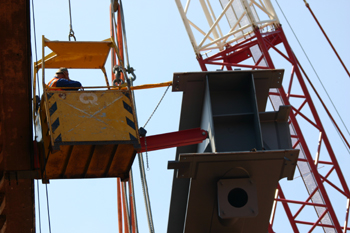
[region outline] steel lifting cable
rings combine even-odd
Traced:
[[[148,192],[147,183],[145,188],[145,185],[144,187],[145,181],[145,175],[144,177],[141,173],[142,190],[143,190],[145,200],[148,219],[150,219],[149,216],[150,208],[148,204],[149,203]],[[130,185],[134,196],[132,199],[133,205],[129,207],[134,209],[130,211],[130,215],[132,211],[134,216],[135,226],[135,231],[138,232],[138,226],[136,212],[136,206],[134,190],[134,186],[133,181]],[[119,52],[118,43],[115,43],[116,46],[115,51],[116,53],[121,66],[123,68],[123,72],[126,78],[127,78],[127,76],[125,72],[124,62],[122,60]],[[124,41],[126,45],[126,36],[125,29],[124,16],[121,10],[121,14],[122,32],[124,36]],[[132,67],[130,70],[129,61],[127,47],[126,48],[126,56],[127,60],[128,72],[131,71],[132,75],[135,77]],[[114,12],[111,11],[112,21],[111,19],[112,27],[118,28],[117,27]],[[131,92],[134,105],[135,107],[135,100],[133,92]],[[130,85],[133,86],[133,82],[135,78],[130,79]],[[132,169],[130,172],[130,183],[132,180]],[[114,5],[114,1],[116,0],[111,0],[111,7],[115,6]],[[153,221],[152,219],[150,220],[153,227]],[[120,5],[120,10],[121,8],[122,10],[122,5]],[[132,216],[125,216],[128,217],[132,218]],[[136,106],[135,108],[135,113],[136,115]],[[137,120],[137,116],[135,115],[136,118]],[[131,220],[130,218],[130,222],[132,222]],[[150,232],[154,232],[153,230]],[[125,205],[127,205],[126,202]],[[130,226],[130,224],[127,225]]]
[[[36,63],[38,62],[37,53],[37,49],[36,34],[35,20],[34,5],[33,0],[32,1],[32,8],[33,24],[34,39],[35,51]],[[40,98],[40,86],[38,80],[37,82],[38,78],[39,80],[39,74],[37,71],[37,81],[36,79],[38,87],[38,92]],[[35,85],[34,83],[33,85]]]
[[[48,195],[49,196],[48,192],[48,188],[47,183],[45,184],[46,188],[46,193],[47,209],[48,216],[49,232],[51,233],[51,223],[50,218],[49,203],[49,199]],[[45,177],[46,175],[46,169],[45,171]]]
[[[46,199],[47,211],[49,227],[49,232],[51,233],[51,222],[50,218],[49,199],[49,194],[47,186],[47,184],[45,184],[46,186]],[[35,52],[36,62],[38,62],[37,52],[36,39],[35,22],[34,9],[34,5],[33,0],[32,0],[32,4],[33,20],[34,39],[35,48]],[[37,181],[37,190],[38,196],[39,220],[39,227],[41,233],[41,221],[40,206],[39,187],[39,181]],[[40,96],[40,91],[39,82],[37,78],[38,88],[38,92]],[[34,130],[35,137],[36,139],[36,130]],[[46,170],[45,172],[45,178],[46,176]],[[35,84],[36,83],[32,84],[35,85]]]
[[[131,73],[133,77],[132,78],[134,82],[136,78],[136,77],[134,73],[134,69],[131,67],[130,67],[128,51],[127,40],[126,33],[125,20],[124,13],[123,9],[122,0],[119,0],[120,7],[121,21],[122,29],[122,33],[124,44],[125,53],[126,61],[126,68],[129,74],[130,73]]]
[[[154,110],[148,119],[143,127],[144,129],[148,123],[151,119],[158,108],[160,104],[165,96],[168,90],[171,85],[172,84],[169,84],[160,100],[156,106]],[[146,136],[145,138],[145,142],[146,156],[147,170],[149,170],[148,154],[147,151],[147,145]]]
[[[143,127],[144,129],[148,123],[156,111],[162,101],[166,94],[168,90],[171,85],[172,84],[169,84],[163,95],[157,105],[147,121]]]
[[[141,182],[143,195],[144,197],[145,204],[147,216],[149,228],[150,233],[154,233],[154,226],[152,214],[151,205],[150,201],[148,188],[145,170],[144,162],[143,158],[142,153],[138,153],[138,157],[140,173]],[[134,95],[133,90],[132,93],[132,97],[135,109],[135,116],[137,120],[137,113]],[[131,86],[133,85],[133,81],[131,79]],[[136,225],[137,227],[137,219],[135,219]],[[137,231],[139,230],[137,229],[136,229]]]
[[[128,207],[127,191],[126,188],[126,182],[121,182],[123,196],[122,201],[125,208],[124,209],[124,214],[126,217],[124,219],[124,224],[126,233],[132,233],[131,230],[130,211]]]
[[[120,65],[123,69],[124,67],[124,63],[119,52],[119,50],[118,43],[115,43],[116,47],[116,52],[115,50],[119,63],[120,61]],[[112,16],[112,24],[114,23],[113,27],[114,26],[116,28],[117,28],[116,21],[115,17],[114,12],[111,12]],[[114,1],[117,1],[115,0],[111,0],[111,6],[114,6]]]
[[[74,39],[74,41],[76,41],[76,37],[75,37],[74,32],[72,26],[72,21],[71,8],[71,4],[70,0],[68,0],[69,2],[69,7],[70,23],[70,29],[68,37],[69,41],[71,41],[71,37],[73,37]]]
[[[136,76],[134,73],[134,68],[130,66],[129,59],[126,34],[124,14],[122,5],[122,1],[120,0],[119,3],[120,8],[121,24],[123,40],[124,43],[126,61],[127,63],[125,68],[124,63],[121,58],[119,53],[119,49],[117,44],[116,43],[117,49],[116,53],[119,61],[123,69],[125,69],[125,71],[132,75],[131,79],[134,81],[136,80]],[[117,26],[115,18],[114,13],[112,13],[112,24],[114,21],[114,27],[117,28]],[[113,7],[113,4],[114,0],[111,0],[111,4]]]
[[[154,233],[154,226],[152,214],[150,201],[148,188],[145,170],[144,162],[143,158],[142,153],[138,153],[138,158],[139,164],[140,174],[142,189],[143,194],[145,203],[147,216],[150,233]],[[135,109],[135,115],[137,111],[136,110],[135,99],[132,90],[131,94],[132,93]],[[137,219],[135,219],[136,225],[137,227]],[[131,85],[133,83],[132,79],[131,81]],[[136,114],[136,118],[137,120],[137,116]]]
[[[120,0],[120,6],[121,16],[121,20],[122,26],[123,36],[125,51],[126,63],[127,61],[126,67],[129,69],[130,68],[128,52],[127,41],[126,37],[125,22],[123,8],[122,4],[122,0]]]
[[[169,84],[163,95],[157,105],[147,121],[143,127],[144,129],[148,123],[153,116],[159,106],[166,94],[168,90],[171,85],[172,84]],[[148,154],[147,149],[147,145],[146,136],[145,139],[145,143],[146,163],[148,172],[150,170],[149,165]]]
[[[146,176],[144,166],[145,168],[144,163],[142,155],[142,153],[138,153],[138,158],[139,162],[140,172],[142,187],[146,209],[148,221],[149,229],[151,233],[154,233],[154,226],[152,214],[150,201],[148,188]],[[125,54],[127,62],[127,71],[133,75],[133,78],[129,81],[131,81],[131,86],[136,77],[133,72],[134,71],[132,67],[130,67],[128,52],[127,42],[126,37],[125,23],[123,10],[121,1],[119,1],[120,3],[121,18],[123,38],[125,47]],[[116,22],[114,15],[114,13],[112,13],[112,15],[113,21],[115,25],[113,26],[117,27]],[[119,60],[123,67],[124,67],[119,55],[119,51],[116,51]],[[137,225],[137,219],[135,219],[136,227]],[[135,98],[133,98],[134,104],[135,107]],[[113,7],[113,0],[111,0],[111,3]],[[158,107],[160,103],[159,103],[157,107]],[[137,226],[136,229],[138,231]],[[162,100],[164,97],[163,95]],[[136,111],[136,106],[135,109]]]
[[[145,171],[144,166],[144,161],[142,155],[142,153],[138,153],[139,166],[141,179],[142,186],[142,190],[144,195],[144,199],[146,207],[147,216],[150,233],[154,233],[154,227],[153,218],[152,214],[150,201],[148,188]]]
[[[318,98],[323,106],[329,117],[330,117],[333,124],[336,129],[336,130],[338,134],[343,140],[342,140],[345,146],[348,151],[349,155],[350,153],[350,145],[341,131],[339,127],[336,123],[334,119],[330,113],[328,109],[321,98],[316,89],[312,83],[308,76],[301,65],[297,58],[296,57],[297,62],[303,73],[305,77],[315,93]]]
[[[154,226],[152,214],[150,201],[148,188],[145,170],[144,167],[144,161],[142,155],[142,153],[138,153],[138,159],[139,163],[140,175],[142,187],[143,194],[145,203],[147,216],[150,233],[154,233]],[[134,95],[133,90],[132,93],[132,97],[135,109],[135,116],[137,120],[137,113]],[[131,79],[131,86],[133,86],[133,82]],[[135,219],[136,225],[137,227],[137,219]],[[136,229],[137,231],[139,230],[137,229]]]
[[[309,10],[316,22],[326,38],[328,42],[332,48],[337,57],[347,73],[350,78],[350,73],[343,62],[333,45],[327,35],[323,29],[321,25],[314,14],[310,7],[309,2],[308,4],[306,0],[302,0],[305,2],[305,5]]]
[[[142,187],[145,202],[149,228],[150,232],[153,233],[155,232],[151,207],[147,182],[146,176],[144,168],[145,168],[143,159],[142,154],[143,153],[138,153],[140,172]],[[127,65],[127,71],[133,75],[133,77],[131,80],[131,84],[136,78],[133,68],[131,67],[130,66],[128,52],[125,24],[124,12],[123,11],[122,0],[119,1],[120,5],[122,29],[124,43],[125,53]],[[146,123],[144,128],[158,107],[160,103],[164,97],[170,85],[169,85],[166,91],[158,104],[156,108],[149,119]],[[149,169],[148,162],[148,155],[146,151],[147,161],[147,165]],[[137,222],[136,218],[134,222]],[[133,97],[134,101],[136,100]],[[134,106],[136,106],[135,103]]]
[[[36,183],[37,189],[37,195],[38,209],[38,213],[39,229],[39,233],[41,233],[41,214],[40,197],[39,181],[38,179]],[[36,36],[35,17],[34,4],[34,0],[31,1],[32,5],[32,9],[33,25],[34,38],[35,52],[36,62],[38,61],[37,56],[37,49]],[[40,88],[39,83],[36,79],[38,86],[38,91],[40,97]],[[36,132],[36,130],[34,130],[35,138],[37,137]],[[34,82],[33,85],[36,85]],[[38,76],[37,76],[38,78],[40,77]],[[35,96],[34,97],[35,99]],[[35,109],[35,106],[34,107]]]
[[[138,227],[136,211],[137,211],[136,208],[135,196],[134,183],[133,172],[131,167],[129,174],[129,193],[131,193],[132,197],[130,202],[130,206],[132,210],[131,222],[133,218],[134,221],[133,222],[135,225],[135,233],[138,233]]]
[[[144,195],[144,200],[145,202],[147,215],[148,219],[149,229],[151,233],[154,233],[154,226],[150,200],[149,195],[148,187],[146,178],[144,162],[143,158],[142,153],[138,153],[139,166],[142,186],[142,190]],[[157,105],[149,118],[145,124],[143,128],[145,128],[148,123],[158,108],[160,104],[164,98],[171,84],[169,84],[163,95]],[[147,145],[146,136],[145,138],[146,155],[147,169],[149,170],[148,156],[147,149]]]
[[[40,193],[39,186],[39,182],[38,178],[36,184],[37,188],[37,192],[38,206],[38,212],[39,220],[38,218],[39,224],[39,233],[41,233],[41,214],[40,207],[41,209],[40,204],[40,198],[39,191]]]
[[[284,17],[296,39],[303,52],[312,68],[317,78],[321,84],[322,87],[331,103],[341,121],[348,134],[349,135],[350,135],[349,131],[344,122],[337,109],[332,100],[319,76],[311,62],[304,49],[294,31],[288,20],[279,4],[277,0],[275,0]],[[331,119],[334,125],[335,125],[338,132],[338,134],[343,135],[341,131],[335,122],[328,110],[323,103],[323,102],[320,96],[317,94],[319,100],[320,100],[328,115]],[[344,138],[346,137],[341,137],[342,140],[346,142],[348,141]],[[311,85],[312,86],[315,93],[317,93],[315,88]],[[311,84],[311,82],[307,77],[308,82]],[[350,148],[349,144],[347,143],[349,148]],[[305,72],[303,72],[304,74],[305,76]],[[301,68],[300,64],[299,65]]]

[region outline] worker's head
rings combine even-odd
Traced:
[[[62,78],[69,80],[69,76],[68,69],[64,67],[61,67],[61,69],[60,67],[56,73],[57,77]]]

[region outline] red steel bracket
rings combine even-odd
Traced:
[[[194,128],[196,129],[183,130],[175,132],[149,136],[145,137],[140,137],[141,147],[141,152],[146,152],[145,140],[147,145],[147,151],[151,151],[169,148],[173,147],[177,147],[196,144],[200,143],[208,137],[208,132],[199,128]]]

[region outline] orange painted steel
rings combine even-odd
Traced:
[[[129,178],[130,176],[128,184],[129,192],[129,202],[130,208],[131,224],[132,228],[131,229],[131,233],[136,233],[136,226],[135,211],[134,200],[133,183],[133,178],[131,174],[130,173]]]
[[[112,4],[110,6],[110,28],[111,38],[115,39],[114,38],[114,28],[112,14],[114,14],[114,12]],[[116,63],[116,52],[114,48],[112,48],[111,53],[111,67],[115,67],[114,66]],[[111,72],[111,78],[112,83],[115,79],[115,75],[112,69]]]
[[[116,182],[117,184],[117,198],[118,214],[118,223],[119,233],[123,233],[123,229],[122,218],[123,214],[122,213],[122,207],[121,209],[122,204],[121,189],[120,187],[121,183],[120,178],[117,178]]]
[[[134,213],[133,199],[133,194],[131,185],[131,180],[128,182],[129,190],[130,209],[131,221],[131,232],[129,232],[129,225],[128,218],[129,220],[127,202],[122,201],[126,199],[126,191],[124,185],[119,178],[117,178],[118,212],[118,217],[119,233],[123,233],[123,224],[124,226],[124,233],[132,233],[136,232]],[[123,41],[122,31],[121,16],[121,11],[120,6],[118,3],[117,14],[117,27],[116,31],[119,56],[120,60],[118,60],[118,65],[124,67]],[[112,67],[116,66],[116,52],[114,49],[112,52]],[[115,39],[113,20],[111,17],[111,37]],[[112,5],[110,5],[110,10],[112,15],[114,10]],[[114,73],[112,71],[112,82],[116,78]],[[122,73],[120,78],[124,81],[123,73]]]
[[[124,68],[124,60],[123,43],[122,27],[121,14],[121,7],[122,6],[118,5],[118,15],[117,32],[117,42],[119,50],[119,54],[121,59],[121,61],[118,60],[118,64]],[[124,77],[122,72],[120,77],[124,82]]]

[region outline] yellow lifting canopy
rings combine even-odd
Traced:
[[[37,135],[41,135],[37,139],[40,151],[40,165],[43,179],[82,178],[115,177],[128,178],[128,174],[137,150],[140,146],[133,96],[130,87],[122,90],[114,88],[110,89],[104,66],[112,47],[118,50],[112,38],[101,42],[75,42],[50,41],[43,37],[43,55],[45,46],[54,51],[35,64],[35,80],[37,71],[42,67],[43,71],[43,86],[44,92],[39,110],[35,115],[35,120]],[[88,91],[70,90],[61,90],[50,88],[45,85],[45,68],[59,68],[61,67],[83,69],[102,69],[107,85],[101,90]],[[33,86],[35,94],[35,81]]]
[[[86,69],[103,69],[111,48],[116,46],[111,38],[100,42],[83,41],[85,42],[77,41],[51,41],[43,37],[43,42],[46,47],[50,48],[53,52],[45,57],[45,68],[57,68],[61,67]],[[38,63],[38,68],[42,68],[41,59]]]

